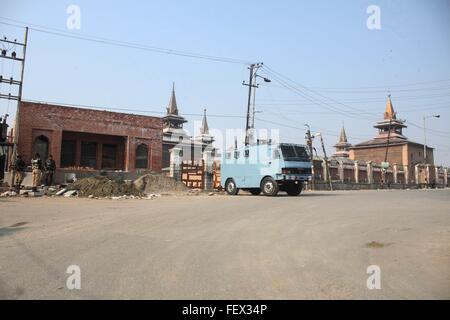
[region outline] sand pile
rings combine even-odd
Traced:
[[[77,190],[80,196],[87,197],[91,195],[95,197],[108,197],[128,195],[140,196],[142,194],[134,185],[131,181],[127,182],[120,180],[116,180],[101,176],[91,177],[78,180],[69,186],[71,190]]]
[[[147,174],[140,177],[133,182],[133,184],[137,190],[147,194],[152,193],[169,193],[186,192],[190,190],[182,182],[178,182],[168,177],[161,175],[151,174]]]

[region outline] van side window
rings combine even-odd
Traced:
[[[234,158],[237,159],[239,158],[239,151],[235,151],[234,154]]]
[[[276,150],[273,150],[273,158],[275,159],[279,159],[280,157],[280,153],[278,149],[274,149]]]
[[[247,157],[249,157],[249,150],[247,150],[249,149],[245,150],[244,156]]]

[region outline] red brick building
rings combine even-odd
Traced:
[[[52,154],[58,168],[89,168],[97,170],[112,170],[135,171],[139,169],[160,172],[162,160],[162,141],[163,123],[162,118],[80,108],[29,102],[22,102],[20,106],[20,117],[18,125],[19,132],[18,151],[28,164],[35,152],[40,153],[42,159],[46,159],[48,155]]]

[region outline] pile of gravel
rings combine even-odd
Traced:
[[[184,183],[175,181],[171,178],[162,175],[154,174],[147,174],[140,177],[133,182],[134,187],[141,192],[148,194],[155,193],[169,193],[188,192],[189,190]]]
[[[70,185],[69,189],[78,191],[79,196],[86,197],[91,195],[95,197],[100,197],[127,196],[141,196],[142,192],[137,189],[134,184],[130,181],[117,180],[111,179],[107,177],[101,176],[85,178],[76,181]]]

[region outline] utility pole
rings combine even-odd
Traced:
[[[311,162],[311,190],[314,190],[315,188],[315,178],[314,161],[313,148],[313,144],[312,142],[313,138],[311,135],[310,126],[307,124],[305,124],[305,127],[307,127],[306,135],[305,139],[306,139],[307,146],[309,150]]]
[[[17,149],[19,133],[20,106],[22,99],[23,84],[25,64],[26,51],[27,47],[28,35],[28,27],[25,27],[25,33],[24,42],[20,43],[15,40],[13,41],[9,40],[5,37],[2,39],[0,39],[0,42],[16,45],[22,46],[22,57],[17,57],[17,54],[14,50],[9,57],[7,50],[3,49],[1,53],[0,58],[8,59],[13,60],[13,63],[17,61],[21,63],[21,69],[20,80],[14,80],[12,76],[8,79],[4,79],[2,74],[0,77],[0,82],[18,86],[18,95],[16,96],[9,94],[0,94],[0,99],[15,100],[17,101],[17,105],[16,112],[14,129],[13,150],[12,160],[15,161],[17,154]],[[13,169],[11,177],[11,188],[14,184],[15,178],[15,169]]]
[[[257,63],[255,64],[251,64],[248,69],[249,69],[249,82],[247,83],[243,82],[242,84],[249,87],[248,96],[247,109],[245,137],[245,146],[247,147],[248,146],[250,142],[249,131],[254,129],[254,111],[251,110],[252,93],[258,86],[256,83],[256,72],[259,68],[263,66],[263,63]]]
[[[386,173],[389,166],[388,161],[387,163],[388,154],[388,150],[390,141],[391,127],[392,123],[392,119],[389,119],[389,123],[387,140],[386,145],[385,153],[384,162],[381,169],[382,171],[382,185],[384,185],[386,178]]]
[[[389,122],[388,133],[386,146],[385,153],[384,161],[385,163],[387,162],[388,152],[389,145],[390,139],[391,129],[392,119],[390,119]]]
[[[316,134],[319,135],[321,140],[321,144],[324,155],[325,164],[326,168],[327,175],[326,179],[329,183],[330,187],[330,190],[333,191],[333,187],[332,183],[331,176],[329,168],[328,160],[325,147],[324,144],[323,137],[321,133]]]

